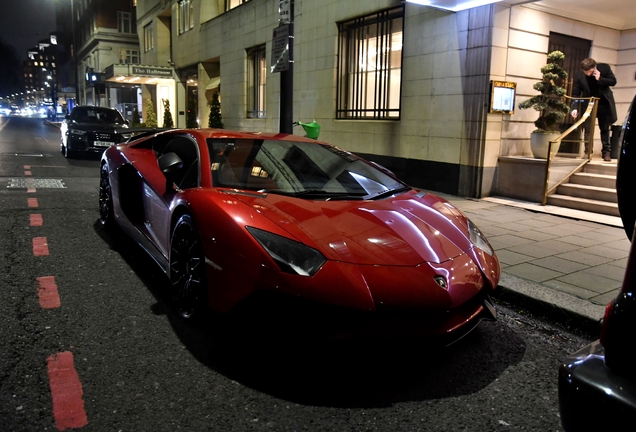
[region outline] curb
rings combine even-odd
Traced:
[[[508,302],[513,305],[528,310],[533,316],[545,318],[572,330],[585,332],[594,338],[599,338],[600,326],[605,310],[604,306],[594,304],[588,301],[563,292],[556,291],[537,283],[533,282],[502,272],[499,284],[492,297]]]

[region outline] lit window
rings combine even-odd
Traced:
[[[261,45],[247,50],[247,118],[265,118],[266,70],[266,49],[265,45]]]
[[[193,28],[194,26],[194,22],[193,5],[192,0],[180,0],[178,6],[178,21],[179,35]]]
[[[228,11],[249,1],[250,0],[225,0],[225,11]]]
[[[135,50],[120,49],[119,52],[119,63],[122,64],[138,64],[139,62],[139,51]]]
[[[154,48],[154,27],[152,23],[147,25],[144,28],[144,52],[148,52]]]
[[[402,66],[402,51],[404,16],[404,6],[398,7],[348,21],[339,23],[339,52],[337,98],[337,118],[344,119],[400,119],[400,101]]]

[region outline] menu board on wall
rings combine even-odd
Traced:
[[[513,114],[514,112],[516,89],[516,82],[498,81],[493,80],[491,83],[491,88],[490,113],[500,113]]]

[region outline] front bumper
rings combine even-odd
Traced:
[[[110,147],[117,144],[123,140],[121,137],[115,134],[101,134],[89,132],[83,135],[77,135],[70,133],[67,136],[67,140],[66,145],[68,150],[75,153],[98,153],[100,154]]]
[[[559,395],[559,408],[563,427],[567,431],[580,431],[584,430],[607,431],[622,430],[636,418],[636,383],[616,374],[605,365],[605,350],[598,340],[566,358],[559,369],[558,391]]]

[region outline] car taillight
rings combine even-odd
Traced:
[[[607,329],[609,324],[609,320],[611,315],[612,314],[614,305],[614,301],[610,301],[606,306],[602,325],[600,337],[600,343],[605,347]]]

